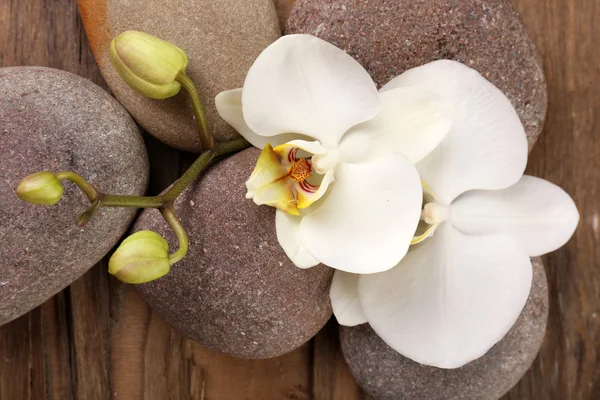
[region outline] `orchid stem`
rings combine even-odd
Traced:
[[[169,261],[171,265],[172,265],[184,258],[188,250],[189,245],[189,241],[188,236],[183,226],[177,216],[172,206],[170,204],[160,209],[161,214],[174,232],[178,240],[179,246],[178,250],[176,252],[169,255]]]
[[[162,196],[146,196],[144,197],[140,196],[118,195],[113,195],[108,194],[102,195],[101,206],[104,207],[122,207],[145,208],[159,208],[167,204]]]
[[[88,200],[92,203],[96,202],[99,197],[99,192],[81,176],[75,173],[67,171],[63,171],[56,174],[57,180],[69,180],[77,185],[83,193],[87,196]]]
[[[209,150],[213,148],[215,144],[214,138],[210,133],[201,101],[197,90],[191,79],[182,71],[177,75],[176,79],[184,88],[188,93],[191,99],[194,113],[199,132],[201,144],[203,150]]]
[[[58,179],[65,180],[65,179],[73,181],[86,195],[92,205],[81,217],[86,216],[85,221],[88,221],[97,210],[102,207],[162,208],[173,203],[177,198],[204,170],[221,157],[225,155],[237,152],[249,147],[249,143],[243,138],[237,139],[225,142],[217,142],[213,149],[203,152],[187,171],[163,195],[157,196],[137,196],[104,194],[100,193],[89,183],[83,177],[71,172],[61,172],[57,174]]]

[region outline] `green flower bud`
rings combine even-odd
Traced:
[[[162,236],[155,232],[146,230],[135,233],[124,240],[109,260],[109,273],[113,275],[121,281],[127,283],[134,284],[138,284],[152,281],[166,275],[170,269],[170,264],[168,254],[168,244]]]
[[[53,172],[38,172],[30,175],[21,180],[18,185],[16,191],[17,195],[23,200],[34,204],[53,205],[60,200],[63,194],[63,187],[60,181]]]
[[[120,76],[135,91],[144,96],[156,99],[163,99],[175,96],[182,86],[175,80],[178,74],[184,72],[188,62],[188,57],[182,49],[168,42],[146,33],[135,31],[127,31],[120,34],[113,39],[110,46],[111,59]]]

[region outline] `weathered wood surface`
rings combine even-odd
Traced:
[[[109,278],[106,272],[106,262],[102,262],[70,287],[30,313],[0,328],[0,400],[43,399],[280,399],[353,400],[365,398],[353,381],[340,354],[335,323],[331,321],[314,340],[291,354],[277,359],[262,361],[239,360],[218,354],[182,337],[147,307],[134,290]],[[597,197],[600,193],[600,66],[600,3],[596,0],[514,0],[544,60],[549,88],[549,113],[544,133],[531,156],[529,172],[561,185],[575,198],[582,216],[581,224],[573,240],[563,249],[545,257],[551,293],[551,313],[547,336],[540,355],[529,373],[505,398],[513,400],[585,400],[600,399],[600,204]],[[0,66],[40,65],[63,69],[84,76],[105,87],[94,61],[77,13],[76,0],[0,0]],[[147,138],[153,176],[150,191],[156,193],[173,181],[192,158]],[[288,10],[293,0],[275,0],[281,10]]]

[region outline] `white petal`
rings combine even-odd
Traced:
[[[221,118],[230,125],[243,137],[251,144],[259,149],[263,149],[265,145],[269,143],[274,147],[290,141],[298,139],[303,137],[297,134],[289,133],[282,134],[274,137],[268,137],[259,135],[250,129],[243,118],[242,107],[242,88],[222,92],[217,95],[215,99],[216,108]]]
[[[449,204],[454,198],[468,190],[477,189],[500,189],[510,186],[519,180],[524,170],[527,159],[527,142],[523,126],[511,103],[501,91],[475,71],[457,62],[442,59],[408,71],[388,83],[381,91],[385,91],[402,87],[412,87],[435,92],[449,104],[454,106],[453,123],[450,133],[429,156],[419,163],[418,168],[423,180],[429,184],[435,193],[444,203]]]
[[[572,236],[579,222],[579,215],[576,206],[570,196],[561,188],[549,182],[539,178],[524,175],[518,183],[508,188],[497,191],[470,191],[456,199],[451,206],[451,220],[454,227],[468,235],[508,234],[524,246],[530,257],[539,256],[553,251],[564,245]]]
[[[316,138],[326,147],[331,148],[335,147],[344,133],[353,126],[369,119],[376,115],[379,104],[378,94],[374,83],[362,66],[343,51],[320,39],[309,35],[289,35],[281,38],[264,50],[250,69],[245,82],[242,99],[244,117],[250,128],[264,136],[272,136],[284,133],[297,133]]]
[[[276,215],[276,228],[278,241],[288,257],[298,268],[309,268],[318,265],[319,261],[315,258],[300,244],[299,237],[299,228],[300,222],[303,217],[291,215],[281,210],[277,210]]]
[[[343,271],[337,270],[334,274],[330,290],[330,295],[333,312],[339,324],[346,326],[355,326],[368,322],[362,309],[358,295],[358,283],[360,275],[348,273]]]
[[[419,363],[442,368],[458,368],[482,356],[507,333],[516,321],[526,302],[530,291],[532,276],[531,262],[524,250],[517,242],[506,236],[469,237],[462,234],[447,224],[443,224],[432,238],[408,254],[396,268],[381,274],[361,276],[358,288],[362,306],[370,325],[385,342],[399,353]]]
[[[340,146],[345,158],[349,162],[375,158],[390,152],[399,152],[405,155],[411,162],[416,163],[428,155],[448,135],[452,122],[453,109],[435,93],[413,88],[399,88],[380,93],[380,110],[376,117],[353,128],[343,137]]]
[[[406,253],[419,222],[422,199],[420,180],[414,166],[401,154],[390,154],[367,163],[355,164],[342,163],[335,170],[335,183],[331,185],[327,196],[317,208],[303,218],[300,227],[300,239],[309,252],[324,264],[334,268],[354,273],[372,273],[384,271],[395,266]]]

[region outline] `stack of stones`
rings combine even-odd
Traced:
[[[76,229],[69,219],[87,205],[72,188],[59,207],[42,209],[9,200],[19,179],[35,170],[75,170],[109,193],[143,194],[148,177],[148,163],[138,130],[123,108],[99,88],[71,74],[40,68],[0,69],[0,115],[4,146],[0,144],[0,170],[7,185],[0,198],[6,206],[0,214],[2,243],[1,256],[11,263],[0,271],[0,324],[23,314],[69,284],[108,252],[127,228],[135,213],[130,210],[102,210],[84,230]],[[251,148],[222,162],[186,191],[174,205],[190,235],[190,253],[167,277],[138,287],[144,298],[175,327],[201,343],[238,357],[271,358],[292,350],[310,339],[332,315],[327,293],[333,272],[322,265],[305,271],[294,267],[277,244],[273,210],[255,206],[244,198],[243,182],[251,172],[259,151]],[[513,103],[525,127],[531,148],[541,132],[548,102],[541,61],[509,0],[280,0],[276,3],[291,11],[284,33],[308,33],[322,38],[347,51],[365,67],[379,87],[406,70],[438,59],[454,59],[474,68],[503,91]],[[279,22],[272,0],[237,0],[226,7],[209,0],[187,0],[131,2],[124,0],[78,0],[83,20],[100,70],[118,100],[142,127],[164,142],[184,151],[201,152],[190,102],[182,95],[161,102],[143,98],[128,88],[113,69],[108,51],[111,38],[130,28],[147,32],[179,45],[189,56],[188,74],[197,85],[204,103],[211,132],[220,140],[236,137],[236,132],[217,116],[213,97],[221,91],[241,87],[248,70],[261,51],[280,36]],[[497,399],[521,378],[537,354],[544,335],[548,306],[546,278],[539,260],[535,262],[534,285],[524,312],[509,334],[484,357],[457,370],[442,370],[419,365],[392,351],[367,325],[341,329],[341,342],[347,362],[361,386],[376,399]],[[157,211],[144,211],[135,228],[156,230],[175,247],[177,243]]]

